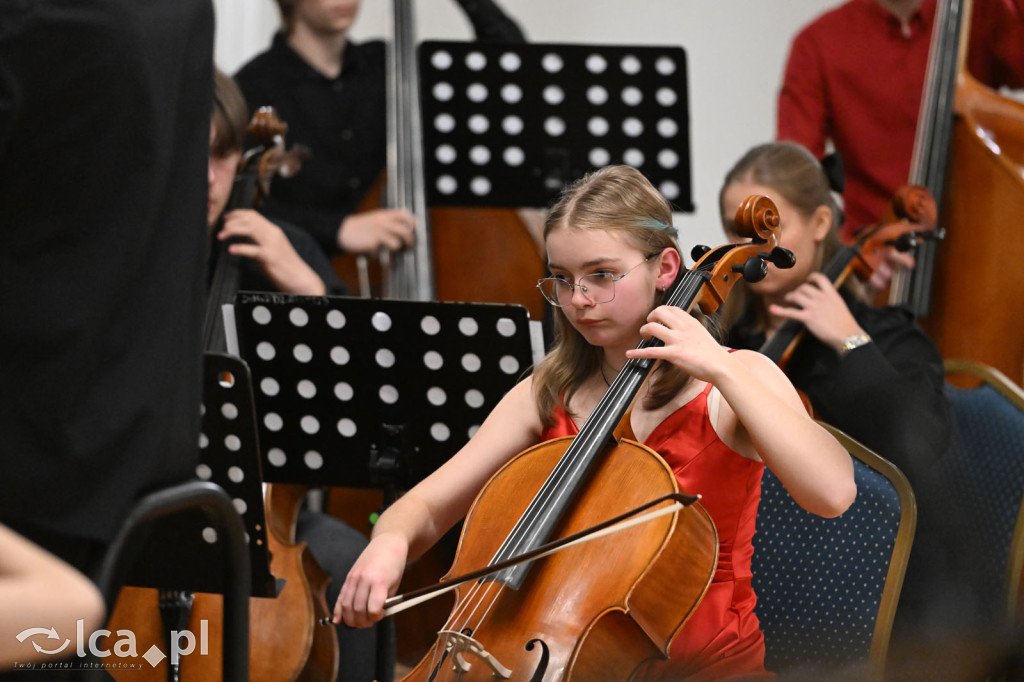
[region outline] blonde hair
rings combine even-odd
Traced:
[[[647,255],[657,255],[667,248],[679,249],[676,230],[672,225],[672,209],[668,202],[637,169],[627,166],[607,166],[584,176],[566,188],[549,212],[544,229],[545,241],[552,232],[560,229],[599,230],[615,234]],[[533,376],[533,385],[540,418],[548,427],[554,423],[554,410],[559,405],[565,406],[570,396],[600,367],[604,349],[590,344],[572,327],[561,308],[554,308],[554,342],[550,351],[538,365]],[[653,409],[667,403],[690,378],[670,364],[658,373],[644,402],[645,407]],[[654,297],[654,306],[660,305],[668,294],[659,290]]]

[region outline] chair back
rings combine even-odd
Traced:
[[[757,605],[755,609],[765,638],[767,668],[778,673],[826,674],[841,669],[859,679],[882,679],[891,629],[916,524],[916,503],[908,481],[899,469],[842,432],[822,423],[852,455],[858,494],[850,508],[837,518],[822,518],[800,508],[769,469],[764,470],[752,566]]]
[[[1020,612],[1021,577],[1024,564],[1024,399],[1024,391],[998,370],[975,362],[947,359],[945,391],[951,406],[952,423],[950,447],[942,466],[943,493],[951,507],[967,517],[961,526],[963,537],[950,538],[956,547],[975,548],[970,552],[969,571],[964,571],[965,590],[972,589],[980,612],[978,619],[1011,627]]]

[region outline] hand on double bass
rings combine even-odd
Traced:
[[[383,208],[352,214],[345,218],[337,234],[338,245],[343,252],[358,254],[375,254],[380,248],[395,252],[413,245],[415,237],[415,218],[411,212],[402,208]]]

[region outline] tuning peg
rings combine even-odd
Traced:
[[[907,252],[918,245],[918,241],[917,234],[913,232],[908,232],[901,235],[894,240],[886,242],[900,252]]]
[[[778,268],[783,269],[788,269],[793,267],[796,261],[795,256],[791,250],[776,246],[771,252],[758,254],[760,258],[768,260]]]
[[[750,256],[742,266],[738,265],[733,265],[732,269],[736,272],[741,272],[744,279],[749,282],[758,282],[766,276],[767,272],[767,264],[763,259],[757,256]]]
[[[704,245],[695,245],[691,250],[690,256],[693,261],[698,261],[707,253],[711,251],[711,247]]]

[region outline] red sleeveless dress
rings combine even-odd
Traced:
[[[709,383],[701,393],[658,425],[643,443],[662,456],[672,469],[683,491],[702,495],[701,503],[714,521],[720,542],[718,564],[711,583],[702,601],[670,646],[670,660],[648,664],[639,677],[644,680],[707,680],[764,678],[773,676],[764,669],[764,639],[753,610],[756,599],[751,584],[752,541],[760,495],[763,464],[744,457],[725,445],[718,437],[709,419],[707,399],[711,387]],[[577,427],[562,407],[555,411],[556,423],[543,431],[542,438],[546,440],[579,433]],[[636,440],[630,429],[626,429],[625,438]]]

